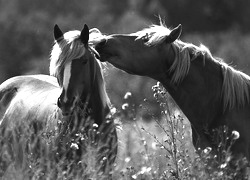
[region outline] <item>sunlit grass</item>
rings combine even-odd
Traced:
[[[196,151],[192,145],[191,136],[190,125],[181,113],[171,101],[169,101],[169,95],[159,83],[151,89],[153,89],[154,96],[158,102],[162,112],[162,119],[158,119],[151,115],[154,122],[148,123],[144,123],[137,118],[133,117],[133,105],[126,103],[126,117],[130,118],[128,123],[123,124],[123,131],[120,132],[122,141],[120,146],[123,147],[119,160],[123,163],[117,163],[123,165],[117,170],[116,179],[141,179],[145,180],[150,179],[219,179],[247,179],[243,171],[247,164],[247,159],[232,160],[230,149],[234,142],[239,138],[239,134],[235,131],[230,134],[227,127],[224,126],[214,130],[213,136],[214,142],[219,144],[218,148],[213,150],[210,146],[203,150]],[[137,119],[136,122],[132,120]]]
[[[112,176],[114,180],[163,180],[190,179],[194,180],[205,179],[244,179],[242,171],[248,162],[244,159],[233,161],[232,159],[230,149],[232,145],[237,139],[239,135],[237,132],[229,133],[227,127],[222,127],[218,129],[214,130],[214,142],[221,144],[217,148],[212,150],[211,147],[201,150],[197,153],[192,145],[191,136],[190,125],[183,115],[169,99],[168,94],[159,83],[153,89],[154,96],[159,104],[162,111],[162,116],[160,119],[151,114],[153,120],[148,123],[143,121],[142,117],[136,113],[134,105],[131,103],[132,93],[127,93],[124,97],[124,104],[119,109],[112,108],[113,117],[117,123],[116,127],[118,135],[118,154],[112,171],[108,172]],[[39,136],[35,138],[30,131],[26,131],[20,136],[20,140],[10,148],[9,143],[14,139],[0,139],[1,150],[0,148],[1,161],[0,166],[2,171],[5,164],[10,164],[3,176],[2,179],[61,179],[84,179],[111,179],[110,176],[105,175],[99,171],[99,162],[96,158],[98,155],[98,149],[94,144],[98,141],[96,138],[97,131],[93,128],[87,132],[77,132],[76,136],[84,141],[84,153],[77,162],[67,160],[64,155],[58,160],[57,155],[50,152],[57,151],[54,143],[47,146],[43,143],[48,143],[41,140]],[[76,138],[65,141],[65,153],[69,153],[72,157],[79,147]],[[20,157],[21,153],[19,149],[23,145],[19,142],[31,142],[29,146],[36,144],[31,151],[27,151]],[[25,159],[25,163],[16,165],[15,161],[19,158]],[[142,105],[140,108],[147,111],[150,115],[150,109],[146,109]],[[36,149],[39,147],[37,143],[46,148]],[[92,123],[91,126],[96,126]]]

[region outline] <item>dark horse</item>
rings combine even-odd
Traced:
[[[100,63],[95,59],[96,51],[89,44],[89,30],[86,24],[82,31],[70,31],[64,34],[56,24],[54,31],[55,43],[51,52],[50,71],[51,76],[43,75],[18,76],[7,80],[0,85],[0,128],[1,138],[0,144],[1,148],[0,152],[1,172],[4,173],[10,163],[14,162],[14,166],[25,170],[29,169],[33,170],[30,161],[30,156],[39,160],[40,163],[46,160],[47,170],[50,171],[53,166],[52,160],[56,158],[57,166],[61,163],[67,166],[71,166],[71,170],[79,168],[86,174],[85,167],[92,162],[97,174],[101,175],[103,179],[111,177],[110,173],[113,167],[117,151],[117,136],[115,126],[113,121],[109,115],[109,110],[110,102],[105,90],[105,86]],[[95,152],[86,153],[91,146]],[[9,159],[5,158],[7,152]],[[92,153],[96,157],[90,157]]]
[[[213,57],[208,49],[202,45],[198,47],[192,44],[183,42],[178,39],[182,30],[182,26],[180,25],[171,30],[162,24],[160,25],[155,25],[138,32],[126,35],[115,34],[106,36],[101,34],[96,36],[96,50],[99,52],[101,61],[107,61],[119,68],[129,73],[144,76],[150,77],[161,82],[170,94],[191,123],[193,143],[196,148],[217,147],[219,144],[214,144],[212,136],[212,130],[225,125],[232,131],[238,131],[240,135],[239,139],[234,143],[231,149],[233,155],[240,157],[245,156],[250,161],[250,77],[242,72],[236,70],[220,60]]]

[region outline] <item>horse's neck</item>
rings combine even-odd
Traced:
[[[96,124],[101,125],[105,120],[106,116],[109,112],[109,109],[108,104],[106,104],[104,105],[102,100],[100,96],[100,94],[91,94],[97,97],[90,98],[89,105],[89,107],[88,107],[91,111],[91,115],[93,119]]]
[[[91,117],[95,122],[96,124],[100,125],[105,121],[106,117],[109,112],[109,100],[105,91],[102,79],[98,79],[98,77],[96,77],[96,79],[94,83],[94,87],[92,92],[89,93],[90,97],[88,105],[88,109],[90,109],[91,113],[90,113],[92,117]]]
[[[203,59],[195,59],[192,63],[189,70],[188,74],[179,85],[175,85],[171,84],[170,79],[162,77],[160,81],[163,85],[168,91],[180,108],[190,121],[192,125],[193,124],[199,125],[204,124],[211,124],[214,119],[222,112],[221,101],[221,91],[222,79],[221,70],[218,64],[210,60],[205,60],[205,66]],[[204,58],[202,57],[196,57],[199,58]]]

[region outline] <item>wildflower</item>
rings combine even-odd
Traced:
[[[105,120],[107,121],[104,123],[108,124],[112,121],[108,120]]]
[[[94,128],[98,128],[98,124],[94,123],[93,126]]]
[[[76,143],[72,143],[70,147],[71,148],[77,150],[75,149],[79,149],[78,145]]]
[[[144,146],[148,144],[147,143],[145,139],[143,139],[142,142]]]
[[[223,169],[228,165],[225,163],[223,164],[222,165],[221,163],[220,168]]]
[[[152,90],[155,91],[159,88],[157,87],[159,86],[155,85],[153,87],[152,85]]]
[[[129,107],[129,104],[128,103],[124,103],[122,106],[122,109],[125,110]]]
[[[239,139],[240,135],[238,131],[232,131],[232,139],[235,140]]]
[[[154,93],[153,97],[154,95],[154,98],[159,98],[159,94],[158,93]]]
[[[132,176],[133,179],[137,179],[137,175],[135,174],[133,175]]]
[[[142,174],[150,172],[152,168],[150,167],[145,167],[145,166],[141,168],[141,172],[140,173]]]
[[[229,162],[231,160],[231,156],[229,156],[226,158],[226,162]]]
[[[206,147],[203,152],[206,154],[209,154],[211,152],[212,148],[210,147]]]
[[[125,160],[126,163],[130,162],[131,158],[130,157],[126,157]]]
[[[116,113],[117,111],[115,107],[112,107],[110,110],[110,111],[112,115]]]
[[[144,160],[148,161],[149,159],[150,158],[146,155],[143,156]]]
[[[152,148],[152,149],[157,150],[158,146],[157,142],[152,142],[152,146],[151,144]]]
[[[132,94],[131,92],[127,92],[124,96],[124,99],[128,99],[131,98]]]
[[[221,171],[219,172],[218,173],[219,178],[221,176],[223,176],[223,172]]]

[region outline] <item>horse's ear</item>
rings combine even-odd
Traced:
[[[172,43],[173,42],[180,37],[182,30],[182,26],[180,23],[177,27],[172,30],[166,39],[167,44],[168,43]]]
[[[84,27],[81,32],[80,37],[81,40],[83,44],[88,44],[89,36],[89,29],[87,25],[85,23]]]
[[[57,24],[54,26],[54,37],[57,42],[59,42],[63,37],[63,33],[60,29]]]

